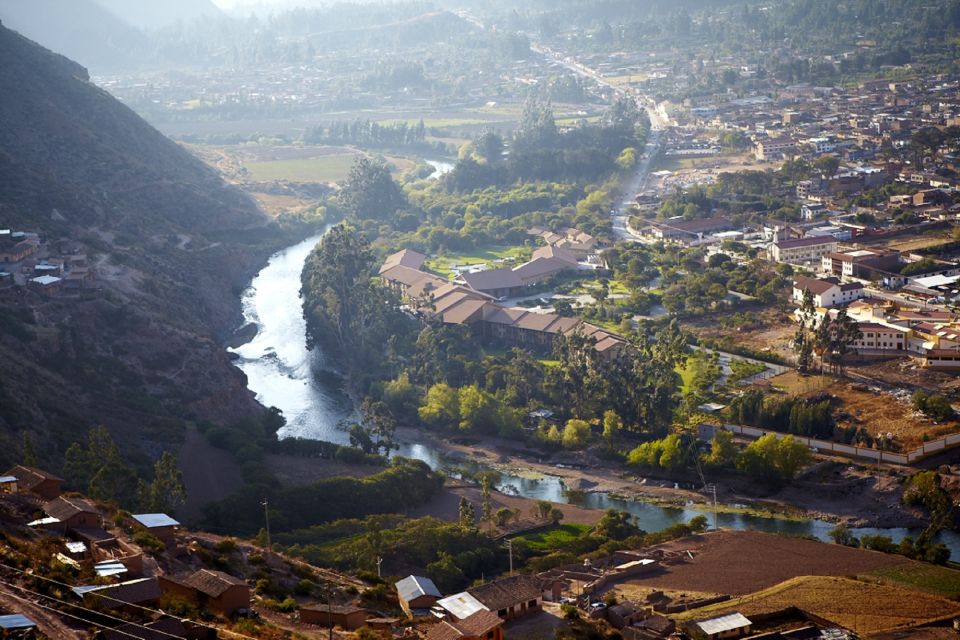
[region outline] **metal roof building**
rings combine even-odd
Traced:
[[[749,632],[752,622],[747,618],[738,612],[714,618],[695,622],[694,625],[700,633],[709,640],[738,637]]]

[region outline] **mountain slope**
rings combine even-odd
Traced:
[[[239,293],[252,272],[282,240],[250,198],[226,185],[212,170],[152,128],[127,108],[88,81],[84,68],[0,26],[0,141],[0,228],[39,232],[50,255],[84,255],[96,278],[79,294],[49,295],[21,287],[0,287],[0,463],[17,456],[13,444],[23,430],[31,432],[42,459],[60,461],[67,445],[94,424],[105,423],[125,449],[145,464],[159,449],[179,441],[186,418],[228,423],[260,411],[246,387],[243,374],[231,365],[219,343],[239,319]]]

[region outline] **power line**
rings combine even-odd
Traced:
[[[123,635],[140,640],[138,637],[123,631],[106,626],[45,605],[11,593],[6,594],[12,598],[30,605],[38,607],[48,611],[58,616],[67,617],[79,621],[86,625],[92,625],[105,630],[110,630]]]
[[[110,600],[126,606],[152,613],[170,617],[170,615],[162,610],[152,608],[137,604],[127,602],[120,599],[103,594],[98,594],[98,596],[106,600]],[[20,574],[40,579],[72,590],[73,586],[41,575],[28,572],[12,566],[0,563],[0,567],[5,568]],[[194,624],[239,638],[246,640],[256,640],[256,638],[237,632],[214,625],[192,620],[189,620]],[[82,609],[85,608],[72,603],[60,601],[65,604]],[[127,621],[117,618],[113,618],[126,624]],[[48,596],[42,596],[56,600],[58,599]],[[100,612],[93,612],[103,616]]]
[[[137,623],[131,622],[103,612],[98,611],[45,594],[34,591],[20,585],[0,580],[0,583],[7,586],[32,595],[49,600],[83,611],[121,623],[131,625],[146,630],[164,635],[177,640],[187,640],[181,636],[176,635],[157,629],[153,629]],[[59,612],[72,617],[105,628],[112,629],[112,628],[63,612]],[[117,632],[136,638],[137,636],[121,631]],[[28,602],[33,602],[24,598],[18,598],[18,599]],[[14,594],[9,594],[13,597],[17,598]],[[34,603],[40,606],[45,606],[38,603]]]

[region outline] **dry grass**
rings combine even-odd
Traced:
[[[871,583],[840,577],[804,576],[791,579],[770,588],[730,601],[678,615],[681,619],[696,619],[737,611],[747,616],[773,612],[791,607],[796,607],[836,623],[861,635],[910,627],[926,622],[954,615],[960,611],[960,604],[937,596],[891,585]]]
[[[811,395],[823,392],[831,394],[839,400],[837,412],[849,414],[850,418],[838,422],[843,426],[854,424],[866,427],[869,432],[874,433],[879,429],[893,434],[905,449],[911,449],[921,444],[924,434],[934,439],[939,434],[955,432],[957,425],[936,425],[931,421],[917,415],[908,404],[899,401],[888,392],[872,390],[864,385],[827,376],[802,376],[792,371],[770,379],[773,385],[792,395]]]

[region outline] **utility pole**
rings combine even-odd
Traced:
[[[267,543],[267,547],[268,551],[272,551],[272,547],[270,530],[269,517],[268,502],[268,498],[264,497],[262,504],[264,508],[265,520],[265,528]]]
[[[717,487],[715,483],[710,483],[705,485],[705,490],[712,493],[713,501],[714,523],[713,530],[718,532],[718,518],[717,495]]]
[[[512,544],[512,540],[508,539],[505,542],[507,547],[509,556],[509,569],[510,575],[513,575],[513,570],[514,572],[513,565]]]
[[[376,561],[377,568],[378,578],[382,578],[381,571],[381,566],[383,559],[381,556],[377,556]]]

